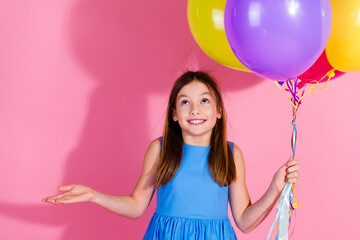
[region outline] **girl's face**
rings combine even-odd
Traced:
[[[212,131],[216,123],[217,118],[221,118],[221,114],[218,111],[215,98],[206,85],[199,81],[195,80],[183,87],[177,95],[176,104],[176,108],[173,113],[173,120],[178,122],[181,128],[184,142],[189,143],[197,143],[209,145]]]

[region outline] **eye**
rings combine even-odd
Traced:
[[[205,98],[204,97],[201,101],[201,103],[209,103],[209,99]]]
[[[186,100],[182,100],[180,104],[182,105],[186,105],[190,103]]]

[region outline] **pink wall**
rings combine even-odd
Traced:
[[[275,171],[290,156],[291,106],[272,82],[250,74],[227,69],[207,58],[196,45],[187,26],[186,1],[164,1],[36,0],[0,1],[0,124],[0,239],[9,240],[141,239],[155,206],[153,201],[144,216],[136,220],[129,220],[108,212],[95,205],[85,204],[54,206],[42,203],[41,198],[57,193],[56,188],[60,184],[83,183],[105,192],[116,194],[130,194],[141,169],[143,154],[150,140],[160,135],[168,92],[176,76],[185,69],[211,69],[223,87],[229,119],[229,139],[235,141],[243,150],[247,166],[247,182],[253,202],[265,191]],[[359,211],[357,207],[359,163],[358,158],[360,123],[358,90],[360,73],[350,73],[332,82],[323,92],[307,96],[298,114],[297,124],[299,133],[297,155],[301,162],[301,181],[295,193],[304,209],[298,211],[294,239],[353,239]],[[247,236],[237,231],[238,239],[265,239],[274,217],[274,213],[256,230]]]

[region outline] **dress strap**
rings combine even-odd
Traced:
[[[161,153],[162,145],[163,137],[161,136],[159,137],[160,143],[160,149],[159,153]]]
[[[234,143],[229,141],[227,142],[233,154],[234,154]]]

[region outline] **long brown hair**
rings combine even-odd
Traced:
[[[236,179],[236,170],[233,155],[229,146],[228,145],[226,135],[226,114],[220,90],[214,78],[205,72],[196,72],[188,71],[178,78],[174,84],[169,97],[168,105],[164,127],[162,144],[155,188],[157,188],[168,183],[173,178],[180,166],[181,162],[183,145],[183,141],[181,128],[178,122],[173,120],[173,112],[176,107],[176,100],[179,92],[184,86],[196,80],[201,82],[207,86],[216,99],[216,104],[221,116],[217,121],[212,131],[210,142],[210,146],[211,146],[208,157],[208,164],[211,176],[215,182],[222,186],[227,186]]]

